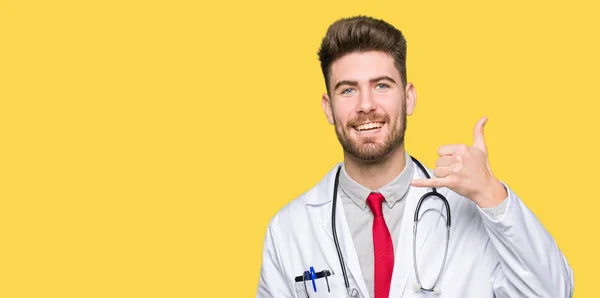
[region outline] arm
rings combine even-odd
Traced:
[[[272,223],[270,223],[266,234],[264,242],[261,267],[257,294],[256,298],[271,298],[278,297],[285,298],[294,296],[290,284],[286,281],[284,272],[281,263],[279,252],[272,227]]]
[[[495,294],[499,297],[569,297],[573,296],[574,282],[572,270],[552,237],[535,216],[524,204],[516,194],[503,184],[507,192],[507,196],[495,216],[490,216],[490,210],[479,209],[486,230],[490,239],[485,253],[487,257],[493,259],[492,263],[496,266],[491,276]]]
[[[483,131],[487,118],[483,117],[475,126],[473,147],[462,144],[441,146],[438,151],[439,155],[434,172],[435,178],[413,180],[411,184],[418,187],[447,187],[464,197],[476,203],[483,219],[483,223],[490,239],[485,248],[485,260],[493,267],[492,278],[495,294],[500,297],[572,297],[574,281],[572,270],[551,236],[535,216],[511,190],[494,176],[488,158],[488,153]],[[489,211],[497,217],[487,215]],[[499,213],[505,207],[504,214]]]

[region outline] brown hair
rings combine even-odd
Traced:
[[[329,92],[329,78],[332,64],[338,59],[347,54],[356,52],[373,51],[381,51],[390,55],[394,58],[396,67],[400,73],[403,86],[406,86],[407,81],[406,72],[406,41],[401,31],[396,28],[385,21],[366,16],[357,16],[348,18],[342,18],[330,25],[325,36],[322,41],[318,54],[328,94]]]

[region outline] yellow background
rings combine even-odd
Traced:
[[[551,232],[575,271],[576,298],[595,296],[599,264],[597,239],[600,204],[597,190],[599,77],[598,6],[594,1],[499,1],[488,5],[478,1],[237,1],[62,1],[1,1],[0,6],[0,297],[253,297],[256,291],[264,232],[269,219],[285,204],[314,185],[342,156],[333,128],[327,124],[319,103],[324,89],[316,52],[328,25],[340,17],[362,14],[383,18],[402,29],[408,41],[408,79],[415,83],[418,96],[416,114],[408,119],[407,150],[431,168],[439,145],[451,143],[472,143],[472,127],[483,114],[490,118],[485,131],[493,171],[518,193]]]

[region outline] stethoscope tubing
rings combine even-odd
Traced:
[[[444,267],[446,261],[449,242],[451,222],[451,214],[449,204],[447,200],[444,196],[437,192],[436,188],[432,186],[432,191],[425,194],[420,198],[415,209],[413,229],[413,261],[416,278],[419,286],[422,291],[433,292],[441,277]],[[416,242],[417,226],[419,219],[419,214],[421,206],[424,200],[431,196],[437,197],[443,201],[446,208],[446,225],[447,229],[446,236],[446,244],[442,264],[435,282],[431,288],[424,288],[421,283],[418,271],[416,259]],[[332,209],[332,232],[340,264],[345,285],[350,297],[350,286],[342,254],[337,235],[335,215],[336,215],[337,194],[339,183],[339,177],[341,169],[341,165],[337,170],[334,182]],[[414,157],[410,156],[424,174],[428,180],[431,178],[424,166]]]

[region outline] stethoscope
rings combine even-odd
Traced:
[[[451,223],[451,215],[448,201],[443,195],[437,192],[436,188],[432,188],[432,191],[425,194],[420,198],[417,204],[414,215],[413,234],[413,261],[415,274],[418,284],[415,284],[415,289],[430,292],[440,292],[436,287],[443,272],[448,250],[449,238]],[[424,200],[430,197],[436,197],[440,199],[444,202],[446,209],[446,228],[447,226],[446,241],[444,255],[440,270],[434,283],[430,288],[423,287],[419,275],[416,258],[416,242],[417,228],[419,220],[419,211]],[[333,195],[332,216],[332,232],[340,263],[345,284],[349,297],[358,297],[358,291],[355,289],[351,289],[344,264],[344,260],[340,248],[336,231],[335,220],[337,195],[337,191],[339,182],[340,166],[337,171],[335,178]],[[424,166],[416,159],[414,157],[410,156],[427,178],[427,180],[431,178]]]

